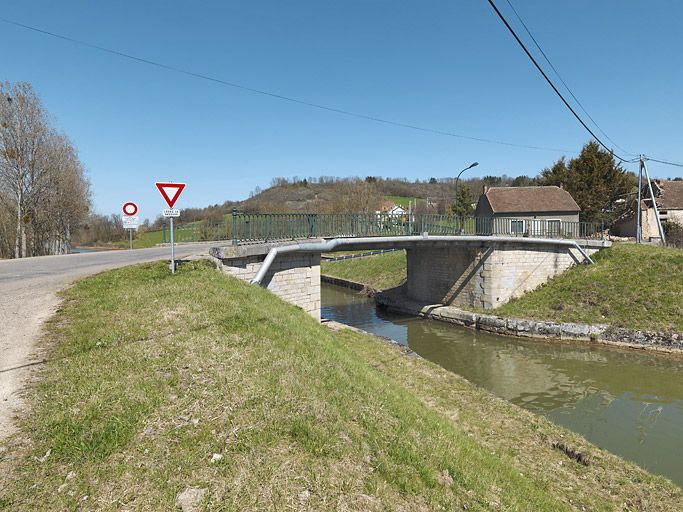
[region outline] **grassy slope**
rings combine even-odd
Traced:
[[[683,250],[620,243],[595,255],[596,265],[575,267],[533,292],[502,306],[497,311],[503,315],[558,321],[590,323],[608,323],[612,325],[640,329],[671,329],[683,332]]]
[[[384,199],[404,208],[407,209],[411,200],[413,203],[413,207],[416,199],[420,203],[424,203],[427,201],[422,198],[418,198],[414,196],[409,197],[403,196],[388,195],[383,197]]]
[[[583,439],[501,400],[424,360],[399,355],[397,347],[348,330],[333,332],[266,291],[225,276],[204,263],[190,263],[172,277],[161,263],[108,272],[81,282],[64,294],[64,302],[49,327],[52,348],[38,384],[31,394],[32,413],[21,422],[21,433],[0,452],[0,510],[96,509],[171,510],[178,493],[191,485],[208,490],[202,506],[214,510],[336,510],[426,510],[449,509],[488,510],[675,510],[683,501],[682,490],[586,443]],[[579,465],[548,444],[559,439],[592,457],[590,466]],[[212,454],[223,456],[212,464]]]
[[[639,329],[654,329],[683,331],[683,250],[626,244],[618,244],[609,249],[600,252],[595,256],[596,266],[576,266],[536,290],[497,309],[497,315],[563,322],[599,323]],[[391,287],[405,279],[405,256],[396,254],[323,264],[323,274],[349,279],[379,288]]]
[[[388,289],[399,285],[406,279],[406,257],[404,251],[397,251],[387,254],[356,259],[321,263],[321,274],[362,283],[376,289]]]

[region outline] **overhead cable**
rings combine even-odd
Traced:
[[[605,137],[609,141],[616,147],[625,153],[632,155],[636,155],[633,153],[628,151],[621,147],[602,129],[576,96],[557,70],[524,21],[519,14],[510,0],[506,0],[511,9],[533,42],[555,74],[562,83],[573,99],[595,126]]]
[[[614,157],[623,162],[627,162],[628,160],[618,155],[602,141],[577,113],[560,92],[524,44],[511,26],[492,0],[488,0],[488,2],[503,23],[529,58],[540,73],[556,94],[584,128],[604,149],[611,153]]]
[[[28,30],[124,58],[159,68],[179,73],[196,78],[216,83],[233,88],[301,105],[347,116],[418,131],[480,142],[528,149],[566,153],[577,153],[577,151],[564,149],[522,144],[499,140],[465,135],[443,130],[426,127],[413,124],[390,120],[372,115],[347,110],[327,105],[312,102],[252,87],[191,71],[178,67],[154,61],[127,53],[94,44],[4,18],[0,18],[2,22]]]

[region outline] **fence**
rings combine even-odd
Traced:
[[[193,242],[231,240],[233,245],[312,238],[386,236],[410,235],[426,232],[432,235],[468,235],[511,236],[545,238],[604,239],[605,228],[598,223],[522,218],[493,218],[461,217],[431,214],[411,215],[372,213],[352,214],[348,213],[330,214],[288,213],[260,214],[240,213],[235,211],[226,222],[201,222],[177,226],[174,232],[175,242]],[[162,242],[166,243],[171,239],[165,226],[162,232]]]

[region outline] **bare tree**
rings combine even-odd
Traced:
[[[89,186],[83,167],[72,144],[65,135],[58,134],[49,126],[46,113],[37,95],[28,83],[1,83],[0,88],[0,200],[4,214],[0,216],[0,232],[4,240],[0,242],[0,255],[19,257],[68,252],[70,247],[70,238],[73,227],[85,217],[90,209]],[[10,230],[8,226],[9,209],[14,219],[14,229]],[[14,240],[10,248],[10,236]]]

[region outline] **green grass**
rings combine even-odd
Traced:
[[[173,277],[162,262],[112,271],[82,281],[63,294],[64,302],[48,326],[47,361],[29,395],[31,411],[20,423],[20,432],[0,448],[0,510],[173,510],[176,496],[190,486],[207,490],[201,507],[207,510],[662,510],[676,510],[683,501],[683,490],[588,444],[585,440],[488,393],[423,359],[403,356],[397,347],[348,330],[333,331],[264,290],[219,273],[206,262],[184,264]],[[592,458],[589,466],[579,465],[549,443],[557,439]]]
[[[561,322],[600,323],[635,329],[672,330],[683,332],[683,250],[630,244],[616,244],[611,248],[601,251],[594,258],[597,264],[576,266],[536,290],[497,309],[497,314]]]
[[[412,201],[414,205],[416,198],[419,204],[426,203],[425,199],[421,198],[401,196],[384,196],[384,199],[392,202],[398,206],[400,206],[407,210],[410,202]]]
[[[358,282],[380,290],[392,288],[401,284],[406,278],[406,258],[404,250],[385,254],[355,259],[330,262],[322,261],[321,266],[321,273],[324,275]]]

